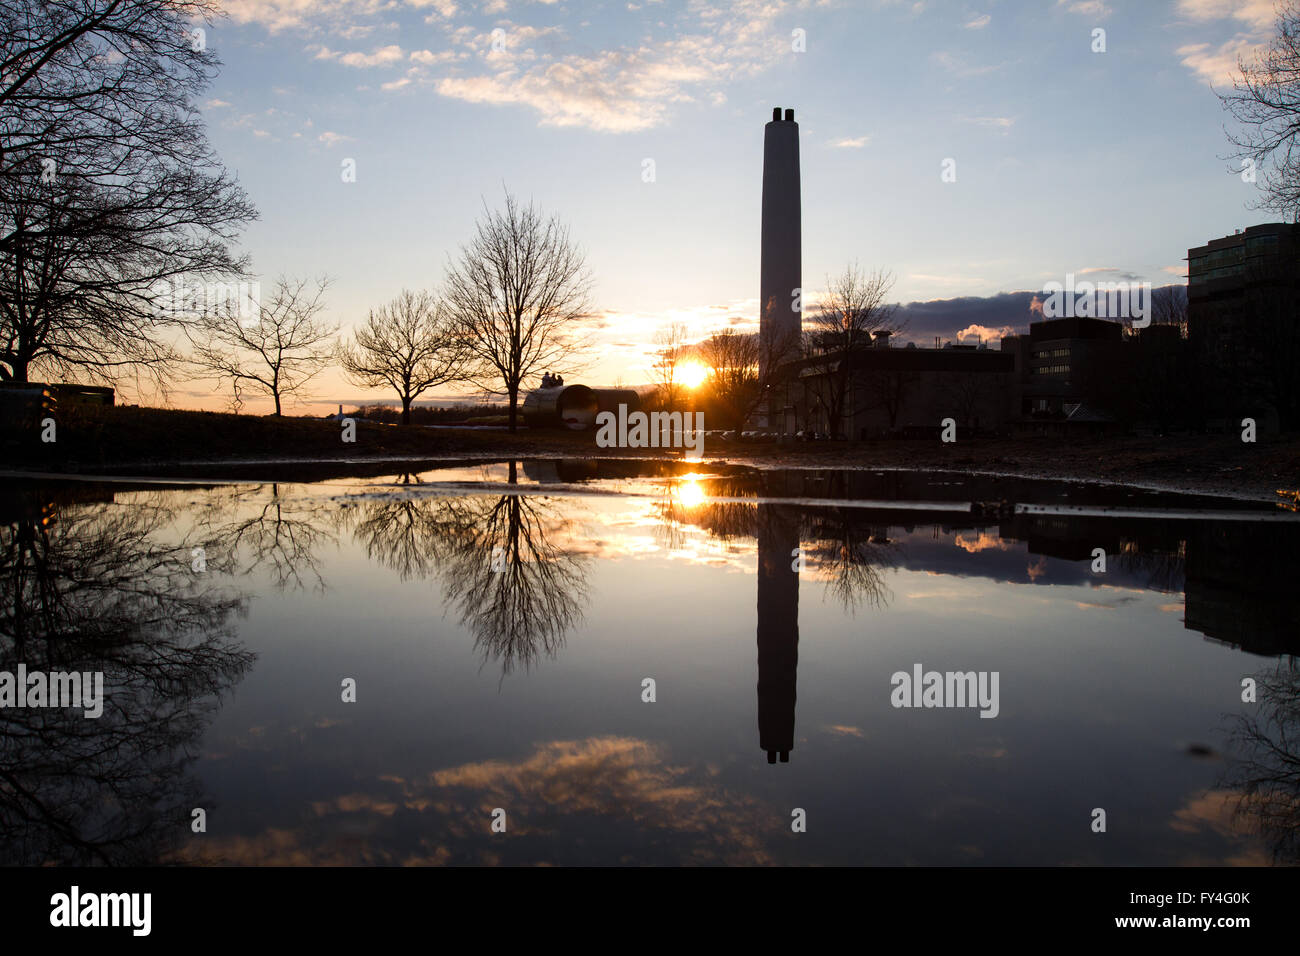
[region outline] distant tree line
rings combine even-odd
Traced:
[[[400,407],[382,404],[371,404],[360,406],[349,414],[353,417],[388,424],[408,423],[415,425],[430,425],[463,423],[483,419],[502,419],[508,415],[508,406],[504,404],[481,403],[475,404],[412,406],[407,415]]]

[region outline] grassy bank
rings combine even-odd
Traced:
[[[0,443],[6,468],[32,471],[306,480],[349,474],[374,475],[399,470],[381,459],[405,458],[413,469],[455,459],[496,459],[530,457],[679,457],[680,451],[598,449],[592,432],[482,430],[396,426],[356,421],[356,442],[344,443],[339,423],[327,420],[129,407],[61,408],[56,417],[56,442],[42,442],[40,424],[0,426]],[[1054,439],[983,439],[946,444],[934,440],[795,443],[705,441],[704,457],[766,466],[915,468],[1005,472],[1024,475],[1175,487],[1211,492],[1270,497],[1276,488],[1300,488],[1300,436],[1264,437],[1254,444],[1243,444],[1236,435]]]

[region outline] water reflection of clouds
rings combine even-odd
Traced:
[[[855,737],[861,739],[865,736],[861,728],[855,726],[839,725],[828,725],[823,729],[827,732],[834,735]]]
[[[1223,856],[1209,856],[1203,853],[1179,860],[1180,865],[1195,866],[1265,866],[1271,863],[1266,848],[1255,839],[1258,832],[1257,822],[1239,813],[1243,795],[1232,790],[1210,789],[1193,793],[1182,806],[1177,809],[1169,823],[1171,829],[1190,836],[1200,835],[1210,832],[1229,842],[1231,846]]]
[[[986,532],[983,528],[973,532],[955,532],[953,542],[955,546],[969,553],[976,553],[991,549],[1005,551],[1017,547],[1016,543],[1010,542],[1000,536],[1000,534]]]
[[[259,833],[227,837],[211,834],[193,841],[181,858],[185,862],[255,865],[357,864],[410,865],[469,863],[546,864],[570,847],[579,855],[583,841],[599,842],[606,851],[618,850],[624,862],[675,862],[704,864],[771,863],[775,859],[768,842],[788,833],[787,813],[749,795],[727,789],[715,767],[673,764],[665,747],[643,739],[621,736],[594,736],[583,739],[543,741],[518,760],[487,759],[434,771],[419,779],[383,774],[370,790],[344,793],[311,803],[310,814],[296,827],[268,827]],[[491,813],[497,806],[507,811],[508,830],[504,835],[490,832]]]

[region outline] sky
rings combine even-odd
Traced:
[[[1229,87],[1236,58],[1266,45],[1274,28],[1273,0],[1006,0],[893,2],[886,0],[223,0],[228,15],[206,34],[224,65],[202,102],[213,145],[262,214],[241,240],[265,289],[280,275],[331,277],[325,318],[346,332],[405,287],[437,290],[449,257],[469,238],[485,206],[500,207],[505,189],[561,217],[584,252],[594,280],[595,346],[581,381],[600,384],[648,382],[656,329],[681,321],[699,339],[721,327],[756,328],[763,128],[773,107],[792,108],[800,125],[805,306],[848,264],[893,272],[898,303],[983,299],[1065,281],[1065,274],[1166,284],[1183,280],[1187,248],[1271,217],[1251,208],[1259,193],[1234,170],[1218,90]],[[986,338],[1028,326],[1022,297],[1005,297],[917,338]],[[384,396],[354,387],[333,369],[315,380],[309,414]],[[190,383],[172,395],[175,405],[220,408],[227,398]]]

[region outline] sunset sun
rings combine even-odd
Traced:
[[[708,376],[708,369],[702,364],[694,361],[681,364],[677,369],[677,374],[682,384],[691,389],[697,388],[705,382]]]

